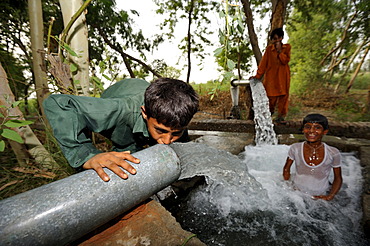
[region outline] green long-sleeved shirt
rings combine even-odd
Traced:
[[[97,132],[108,138],[113,142],[113,151],[122,151],[129,150],[133,152],[140,150],[149,138],[147,127],[142,117],[140,108],[144,103],[144,93],[149,83],[140,79],[126,79],[116,83],[104,91],[100,98],[66,95],[51,95],[43,103],[45,113],[50,124],[53,130],[53,133],[70,165],[76,168],[80,167],[89,159],[102,151],[95,148],[89,136],[91,132]]]

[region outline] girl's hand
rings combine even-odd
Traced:
[[[320,199],[328,201],[332,200],[334,197],[334,195],[330,194],[328,195],[323,195],[317,196],[313,196],[313,199]]]
[[[284,180],[289,180],[290,178],[290,174],[289,170],[284,169],[283,172],[283,176]]]

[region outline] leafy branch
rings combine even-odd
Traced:
[[[2,122],[0,124],[0,135],[4,138],[9,139],[22,144],[24,142],[21,136],[14,130],[10,129],[11,128],[15,128],[24,126],[29,125],[33,123],[33,121],[24,120],[20,120],[19,121],[18,116],[9,116],[9,114],[3,115],[0,111],[0,118],[2,118]],[[0,108],[5,108],[9,113],[9,109],[17,107],[20,102],[21,101],[17,101],[12,104],[10,108],[8,108],[4,105],[0,105]],[[3,152],[5,149],[5,141],[2,139],[0,139],[0,152]]]
[[[214,55],[219,62],[223,70],[222,79],[216,86],[209,94],[211,94],[211,101],[215,95],[222,84],[230,82],[234,76],[233,70],[235,69],[237,64],[234,60],[237,60],[239,69],[240,55],[242,52],[240,47],[241,43],[245,42],[242,36],[245,30],[240,9],[241,6],[229,3],[229,0],[224,0],[224,8],[219,13],[220,18],[224,18],[225,22],[224,28],[219,30],[219,41],[221,46],[214,51]],[[232,59],[232,54],[236,52],[238,55],[238,59]]]

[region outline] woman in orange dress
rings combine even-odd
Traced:
[[[267,48],[258,67],[256,75],[251,77],[252,78],[261,79],[264,74],[263,82],[269,101],[269,108],[272,115],[275,111],[275,107],[278,106],[278,115],[274,122],[283,123],[288,111],[288,106],[290,82],[290,69],[288,64],[290,60],[290,54],[291,48],[290,44],[283,44],[282,41],[284,36],[284,32],[282,28],[277,28],[272,31],[270,36],[271,44]]]

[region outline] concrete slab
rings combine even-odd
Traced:
[[[118,217],[102,227],[99,228],[79,240],[79,241],[70,245],[89,246],[101,246],[99,245],[110,246],[122,245],[129,246],[172,246],[176,245],[197,246],[206,246],[195,235],[190,232],[183,230],[180,225],[170,213],[156,201],[152,200],[145,201],[146,202],[130,211],[130,212]]]

